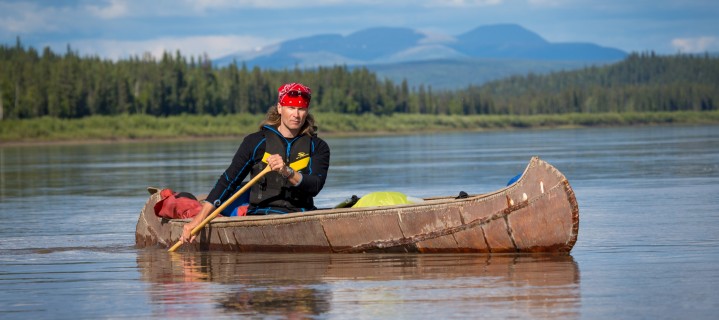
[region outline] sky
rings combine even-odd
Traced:
[[[509,23],[517,24],[539,35],[549,42],[589,42],[630,52],[655,52],[661,54],[719,52],[719,1],[713,0],[406,0],[196,0],[0,0],[0,45],[14,46],[19,38],[22,45],[40,50],[49,47],[56,53],[65,53],[68,47],[81,54],[116,60],[149,53],[158,58],[163,52],[181,52],[183,56],[207,56],[213,59],[240,52],[248,52],[283,41],[321,34],[348,34],[372,27],[406,27],[425,33],[430,37],[451,38],[480,26]]]

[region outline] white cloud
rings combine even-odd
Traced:
[[[700,53],[710,51],[719,51],[719,38],[711,36],[702,36],[704,37],[686,38],[676,38],[671,41],[672,47],[673,47],[680,52],[685,53]]]
[[[56,30],[60,27],[50,19],[63,13],[51,7],[41,7],[33,3],[12,2],[8,3],[0,2],[0,33],[6,33],[12,35],[20,33],[27,33],[39,31],[49,31]]]
[[[421,32],[426,36],[418,42],[423,45],[444,44],[451,43],[457,41],[455,37],[441,33],[437,32],[429,31],[425,31]]]
[[[87,6],[87,10],[92,14],[101,18],[106,19],[110,19],[122,17],[126,15],[129,11],[127,2],[123,0],[110,0],[105,6],[95,5],[91,5]]]
[[[199,57],[206,54],[212,59],[222,57],[238,51],[249,51],[266,45],[276,40],[250,36],[226,35],[217,35],[215,36],[169,37],[138,41],[100,40],[90,40],[73,42],[71,47],[82,55],[97,55],[101,57],[115,60],[127,58],[131,56],[143,56],[146,52],[159,59],[165,51],[174,54],[178,49],[184,57]],[[65,48],[66,44],[49,44],[55,51]]]

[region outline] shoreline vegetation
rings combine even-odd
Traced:
[[[451,115],[397,114],[382,116],[370,114],[354,115],[334,113],[314,113],[322,137],[334,137],[469,131],[570,128],[583,127],[616,127],[640,125],[719,125],[719,111],[679,111],[673,112],[580,113],[531,115]],[[265,115],[248,114],[217,115],[185,115],[162,117],[142,115],[92,116],[76,119],[65,119],[46,117],[19,120],[7,119],[0,121],[0,146],[66,143],[85,143],[213,139],[240,137],[255,131]]]
[[[397,83],[379,77],[365,68],[338,66],[309,69],[263,70],[235,62],[225,67],[214,67],[208,58],[185,57],[179,51],[173,54],[167,52],[157,58],[149,55],[114,61],[82,56],[69,48],[65,54],[57,54],[48,48],[41,51],[23,47],[18,37],[15,47],[0,45],[0,70],[8,70],[0,73],[0,146],[34,144],[126,142],[239,138],[256,130],[268,106],[276,103],[276,88],[289,80],[309,84],[313,91],[312,108],[322,137],[412,134],[429,134],[437,132],[628,126],[641,125],[694,125],[719,124],[719,90],[715,84],[719,82],[719,58],[709,54],[660,56],[652,52],[630,54],[623,60],[606,66],[588,66],[583,69],[509,77],[450,91],[436,90],[429,86],[410,87],[407,80]]]

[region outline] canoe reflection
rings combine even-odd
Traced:
[[[329,303],[331,293],[328,291],[324,291],[311,288],[279,289],[269,289],[260,290],[247,290],[230,294],[224,299],[220,300],[220,305],[229,311],[234,311],[244,314],[261,314],[265,315],[276,314],[301,316],[318,315],[326,313],[330,310]]]
[[[225,312],[252,315],[308,316],[325,314],[335,308],[348,308],[363,301],[349,301],[367,297],[368,286],[366,282],[377,281],[381,288],[402,287],[402,303],[421,298],[425,304],[434,302],[446,304],[453,294],[461,295],[459,300],[471,301],[475,312],[483,305],[494,308],[514,309],[519,308],[534,317],[553,316],[578,316],[580,279],[578,267],[571,255],[506,255],[440,254],[436,255],[384,254],[341,255],[331,254],[274,254],[218,252],[191,252],[172,254],[159,250],[139,250],[137,262],[143,280],[154,285],[150,291],[152,299],[161,304],[176,303],[178,286],[193,297],[186,299],[204,299]],[[418,296],[422,290],[412,290],[415,285],[441,288],[446,297]],[[195,300],[183,303],[202,303]],[[422,280],[420,284],[412,280]]]

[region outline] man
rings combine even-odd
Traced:
[[[185,242],[193,242],[196,236],[190,236],[191,230],[201,223],[212,212],[241,188],[242,182],[248,174],[257,175],[268,165],[272,170],[250,188],[250,204],[247,211],[248,215],[282,214],[316,209],[313,199],[323,188],[330,163],[330,150],[325,141],[316,136],[314,119],[309,112],[311,93],[310,88],[299,83],[288,83],[278,88],[278,103],[270,108],[258,132],[246,136],[234,156],[230,165],[220,177],[204,202],[201,211],[185,226],[180,241]]]

